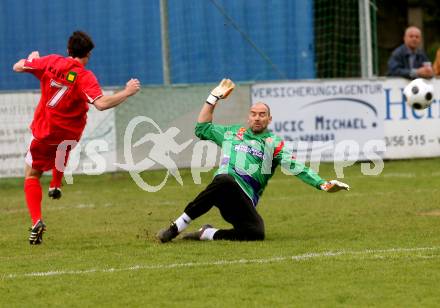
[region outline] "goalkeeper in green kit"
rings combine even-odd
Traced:
[[[218,208],[223,218],[232,225],[233,229],[218,229],[210,225],[204,225],[196,232],[184,234],[182,239],[207,240],[235,240],[246,241],[263,240],[265,236],[264,222],[256,209],[259,198],[276,169],[280,165],[298,177],[304,182],[320,190],[331,192],[336,192],[340,190],[349,190],[349,186],[336,180],[326,181],[313,171],[295,160],[291,150],[287,149],[282,139],[267,130],[272,119],[269,106],[263,103],[256,103],[250,108],[247,128],[238,125],[226,126],[212,124],[214,110],[218,101],[227,97],[235,87],[234,83],[228,79],[223,79],[217,87],[212,90],[200,112],[195,130],[195,134],[202,140],[210,140],[222,147],[223,156],[219,168],[210,184],[192,201],[187,205],[182,215],[175,220],[169,227],[158,231],[157,238],[162,242],[168,242],[179,235],[192,221],[206,213],[214,206]]]

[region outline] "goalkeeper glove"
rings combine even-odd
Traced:
[[[337,192],[341,190],[347,190],[347,192],[350,188],[349,185],[346,184],[342,182],[336,180],[332,180],[324,183],[320,186],[322,190],[332,193]]]
[[[223,79],[216,88],[213,89],[207,99],[206,102],[212,105],[215,105],[218,100],[227,98],[229,94],[234,90],[235,84],[229,79]]]

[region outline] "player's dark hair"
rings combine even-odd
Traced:
[[[69,38],[67,47],[69,56],[73,57],[74,58],[83,58],[87,56],[87,55],[95,46],[90,36],[86,33],[82,31],[75,31]]]

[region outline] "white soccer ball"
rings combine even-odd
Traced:
[[[425,79],[419,78],[410,82],[404,89],[404,94],[406,98],[407,103],[412,109],[420,110],[428,108],[432,103],[434,90],[432,84],[429,84]]]

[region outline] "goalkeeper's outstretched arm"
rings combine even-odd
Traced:
[[[215,105],[212,105],[208,103],[205,103],[202,108],[200,112],[198,117],[197,122],[200,123],[212,122],[214,109],[215,109]]]
[[[214,109],[216,104],[218,100],[227,98],[229,94],[234,90],[235,84],[229,79],[223,79],[216,88],[213,89],[208,97],[199,114],[197,122],[199,123],[212,122]]]

